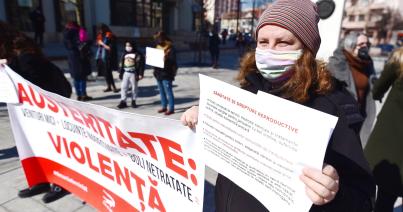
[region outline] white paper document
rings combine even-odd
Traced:
[[[19,101],[18,94],[13,82],[9,76],[6,70],[7,69],[9,69],[9,67],[5,65],[0,65],[0,102],[9,103],[15,103],[13,104],[19,103]]]
[[[164,68],[164,50],[155,48],[147,47],[146,48],[146,64],[152,66],[162,68]]]
[[[204,159],[207,165],[228,178],[258,199],[270,212],[297,211],[309,211],[312,203],[305,193],[305,186],[299,178],[302,168],[306,166],[321,169],[329,138],[337,122],[337,117],[318,111],[266,93],[254,94],[223,82],[200,74],[200,83],[199,119],[197,129],[198,138],[204,145]]]

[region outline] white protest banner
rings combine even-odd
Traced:
[[[7,73],[6,69],[9,69],[9,67],[7,66],[0,65],[0,102],[11,103],[18,103],[19,101],[16,88],[15,87],[11,79]]]
[[[146,48],[146,64],[152,66],[162,68],[164,68],[164,59],[165,53],[164,55],[164,50],[155,48],[147,47]]]
[[[206,165],[221,173],[259,200],[270,212],[295,211],[308,211],[312,203],[305,193],[305,186],[299,178],[303,167],[307,166],[321,169],[328,141],[337,121],[336,117],[306,107],[277,97],[266,94],[257,95],[203,75],[199,75],[200,81],[199,119],[197,128],[198,138],[204,145],[204,158]]]
[[[201,144],[195,141],[195,133],[176,120],[127,113],[92,104],[75,101],[45,91],[28,82],[8,68],[7,71],[17,89],[20,102],[19,104],[8,104],[11,125],[23,168],[30,186],[43,182],[57,183],[101,211],[202,211],[204,182],[204,164],[199,157]]]

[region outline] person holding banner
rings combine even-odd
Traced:
[[[237,78],[242,88],[256,94],[260,90],[335,116],[340,117],[329,141],[322,170],[305,167],[300,178],[306,187],[306,194],[313,203],[310,211],[356,211],[363,212],[372,210],[375,190],[375,186],[369,166],[364,156],[358,133],[363,119],[358,107],[357,103],[340,82],[333,78],[323,62],[317,61],[315,57],[321,42],[318,27],[319,20],[316,5],[309,0],[277,0],[263,12],[255,30],[255,37],[257,41],[257,47],[255,52],[246,53],[241,62],[240,71]],[[215,191],[216,211],[229,211],[233,212],[242,211],[268,211],[265,207],[254,197],[223,175],[219,174],[217,179]],[[192,128],[197,124],[198,116],[198,107],[194,106],[186,111],[181,118],[182,123]]]
[[[154,37],[156,42],[156,48],[164,50],[164,68],[154,67],[154,77],[156,78],[158,87],[160,94],[161,100],[161,104],[162,108],[157,113],[163,113],[166,115],[170,115],[174,113],[174,97],[172,88],[172,84],[176,75],[177,70],[176,53],[174,48],[172,44],[172,40],[162,31],[156,33]]]
[[[71,86],[60,69],[44,57],[40,49],[34,41],[25,34],[13,29],[12,27],[5,23],[0,21],[0,59],[0,65],[7,64],[19,74],[27,80],[41,88],[68,98],[71,96],[72,90]],[[42,200],[46,203],[52,202],[63,197],[69,193],[69,192],[56,184],[42,183],[29,188],[23,189],[18,192],[18,196],[22,198],[30,197],[41,193],[48,192],[43,196]]]

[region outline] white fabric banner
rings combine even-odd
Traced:
[[[204,186],[204,164],[199,157],[202,143],[195,141],[195,133],[176,120],[141,115],[119,111],[92,104],[71,100],[43,90],[28,82],[8,68],[0,67],[0,73],[6,73],[12,81],[18,94],[20,104],[8,104],[8,109],[13,132],[19,154],[28,182],[30,186],[43,182],[55,183],[67,189],[101,211],[202,211]],[[0,85],[3,85],[4,77],[0,76]],[[8,102],[3,97],[2,101]]]

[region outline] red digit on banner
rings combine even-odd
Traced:
[[[22,103],[26,102],[30,104],[31,106],[33,105],[29,97],[29,96],[24,87],[21,83],[18,83],[18,90],[19,102]]]
[[[164,155],[166,166],[172,170],[186,178],[187,178],[187,174],[186,170],[180,167],[173,162],[175,162],[180,163],[178,164],[184,165],[184,160],[182,156],[175,153],[170,150],[174,149],[179,152],[182,153],[182,151],[181,146],[177,143],[168,139],[161,137],[157,136],[158,139],[161,145]]]

